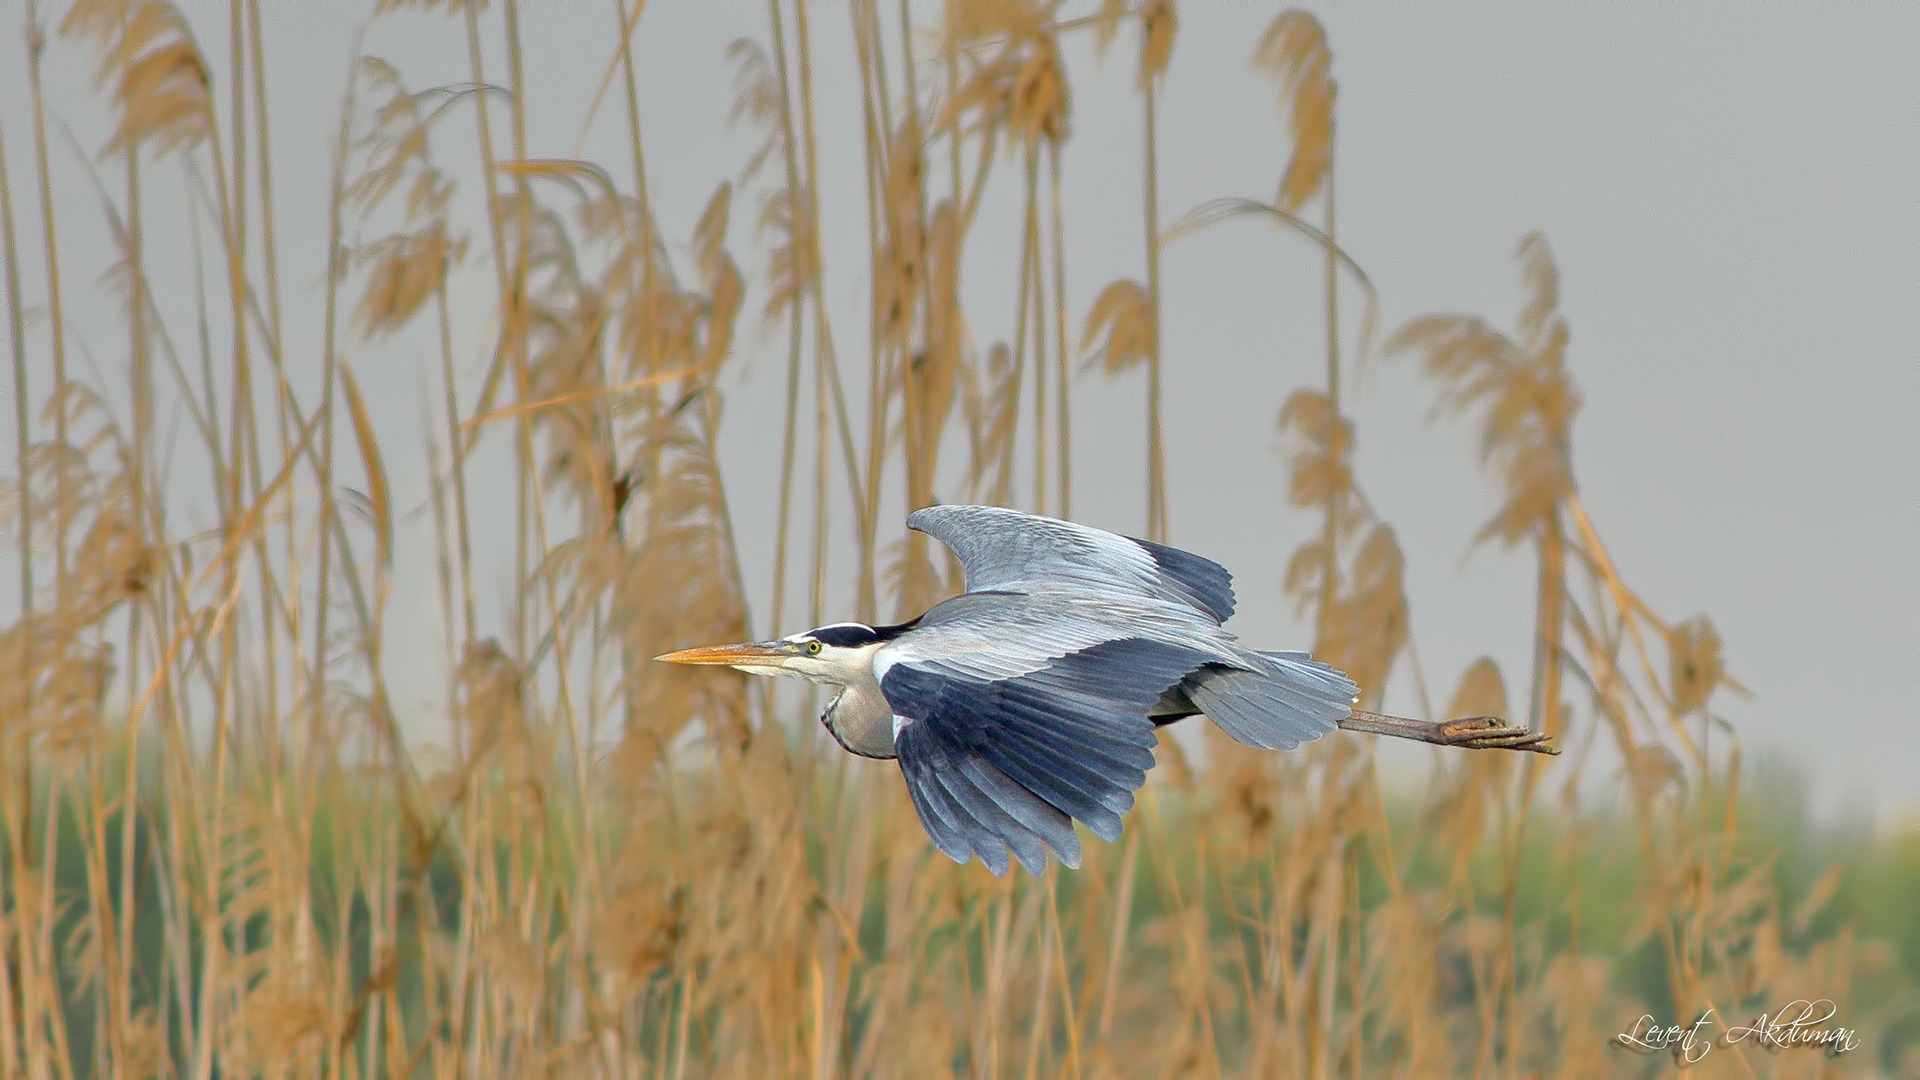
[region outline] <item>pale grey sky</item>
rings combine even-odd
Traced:
[[[1509,327],[1521,301],[1513,250],[1525,232],[1544,229],[1559,261],[1573,372],[1587,400],[1573,435],[1581,493],[1627,579],[1667,617],[1710,613],[1753,700],[1717,699],[1750,751],[1786,756],[1809,770],[1823,807],[1920,807],[1920,713],[1912,700],[1920,652],[1920,434],[1920,68],[1920,7],[1888,5],[1543,6],[1519,3],[1316,6],[1336,52],[1340,238],[1379,287],[1383,331],[1426,311],[1467,311]],[[1307,635],[1279,590],[1285,559],[1313,523],[1285,506],[1285,455],[1274,417],[1290,389],[1322,378],[1319,260],[1299,239],[1244,224],[1179,241],[1164,256],[1172,541],[1224,562],[1237,574],[1241,636],[1271,647],[1301,646]],[[1474,656],[1495,655],[1515,685],[1526,675],[1533,569],[1527,552],[1469,551],[1469,536],[1497,505],[1464,426],[1424,421],[1433,390],[1408,364],[1387,364],[1354,400],[1360,480],[1407,550],[1414,633],[1433,694],[1443,701]],[[1160,124],[1162,221],[1218,195],[1270,198],[1289,149],[1271,86],[1246,61],[1277,4],[1185,4]],[[309,390],[317,380],[328,158],[353,38],[370,4],[265,3],[275,176],[289,347]],[[737,178],[753,139],[724,127],[732,90],[724,49],[737,36],[767,37],[763,4],[653,0],[636,35],[651,182],[664,229],[681,246],[717,182]],[[1075,128],[1065,161],[1069,309],[1080,314],[1110,279],[1143,276],[1139,112],[1127,40],[1102,64],[1084,39],[1068,48]],[[830,303],[847,342],[864,327],[864,226],[855,86],[844,4],[813,3]],[[723,454],[758,630],[766,628],[785,337],[744,326],[727,402]],[[612,3],[534,1],[523,5],[532,157],[571,157],[613,36]],[[1141,385],[1076,384],[1075,517],[1124,532],[1145,529]],[[71,318],[111,385],[125,382],[114,306],[100,282],[111,249],[85,174],[56,133],[56,189]],[[435,361],[426,338],[351,352],[371,391],[401,504],[424,500],[417,393]],[[29,305],[44,303],[19,5],[0,17],[0,98]],[[1016,211],[1010,171],[972,234],[968,315],[981,342],[1011,334]],[[421,674],[401,696],[428,714],[438,691],[439,625],[423,514],[403,538],[396,646]],[[469,78],[457,24],[411,14],[369,25],[364,49],[394,62],[417,89]],[[108,130],[89,55],[56,40],[46,54],[50,109],[91,152]],[[177,164],[155,169],[151,249],[172,274],[190,267]],[[492,304],[483,275],[472,273],[459,299],[462,371],[476,379]],[[630,185],[622,109],[611,96],[582,153]],[[472,123],[460,120],[435,150],[464,180],[464,213],[476,214]],[[185,5],[223,87],[226,4]],[[192,281],[177,277],[157,285],[181,348],[191,350]],[[732,244],[761,297],[749,202],[739,201]],[[483,592],[506,592],[511,542],[496,538],[483,552]],[[1417,709],[1404,672],[1391,685],[1388,705]],[[1350,288],[1343,303],[1350,352],[1361,305]],[[44,380],[45,325],[29,339]],[[505,490],[481,515],[507,521]],[[505,70],[494,33],[489,70]]]

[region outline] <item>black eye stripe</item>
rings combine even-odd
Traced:
[[[838,648],[858,648],[878,642],[889,641],[912,629],[918,623],[918,619],[904,624],[876,627],[855,623],[836,624],[818,628],[807,633],[804,637]]]
[[[873,628],[854,624],[824,627],[812,632],[809,636],[824,645],[845,648],[859,647],[878,639]]]

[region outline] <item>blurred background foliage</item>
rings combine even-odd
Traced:
[[[1085,15],[1035,0],[769,2],[764,34],[732,46],[734,121],[758,149],[694,221],[661,221],[651,202],[631,50],[641,5],[609,2],[597,117],[626,126],[630,158],[596,162],[529,155],[521,45],[544,13],[517,3],[382,3],[428,9],[471,78],[427,88],[370,54],[342,75],[328,226],[320,350],[285,341],[259,0],[185,13],[163,0],[79,0],[63,11],[27,3],[33,129],[0,132],[0,185],[17,443],[0,494],[22,605],[1,634],[0,1058],[7,1076],[223,1076],[1622,1075],[1672,1068],[1607,1045],[1638,1018],[1744,1020],[1799,998],[1830,998],[1861,1044],[1847,1055],[1716,1047],[1702,1075],[1920,1075],[1920,833],[1815,826],[1792,763],[1746,761],[1715,700],[1743,692],[1705,615],[1676,620],[1623,579],[1579,497],[1573,435],[1581,400],[1551,245],[1539,232],[1520,239],[1512,319],[1437,312],[1382,331],[1371,278],[1338,241],[1335,52],[1313,14],[1281,11],[1249,54],[1272,85],[1292,150],[1271,201],[1223,198],[1162,223],[1157,96],[1179,67],[1179,12],[1172,0],[1105,0]],[[1169,740],[1122,843],[1093,850],[1083,871],[995,879],[932,851],[888,766],[846,759],[817,733],[817,698],[647,662],[669,648],[753,637],[750,599],[779,627],[913,614],[958,588],[957,566],[882,508],[976,500],[1071,516],[1073,423],[1138,425],[1149,538],[1167,538],[1160,250],[1191,231],[1262,226],[1324,262],[1325,374],[1273,406],[1290,451],[1287,497],[1319,522],[1286,559],[1284,583],[1323,657],[1352,673],[1375,708],[1393,670],[1411,670],[1425,715],[1501,714],[1553,733],[1570,752],[1556,765],[1494,753],[1437,754],[1424,792],[1383,784],[1370,740],[1338,732],[1288,756],[1254,753],[1216,735]],[[1535,570],[1531,668],[1476,661],[1430,699],[1411,634],[1401,542],[1356,475],[1352,384],[1377,365],[1385,378],[1422,379],[1501,497],[1475,537]],[[1074,97],[1060,42],[1078,34],[1132,73],[1142,139],[1141,278],[1115,277],[1085,312],[1068,310],[1061,158],[1071,151]],[[720,379],[755,322],[785,341],[783,440],[772,596],[748,597],[727,502]],[[107,282],[122,325],[68,325],[40,73],[42,62],[91,63],[114,126],[81,134],[117,263]],[[423,455],[448,672],[445,746],[406,739],[388,679],[395,542],[389,454]],[[821,191],[812,39],[847,34],[857,57],[864,191]],[[389,336],[410,340],[433,410],[414,431],[378,430],[357,371]],[[823,299],[822,199],[865,208],[862,321]],[[1011,174],[1024,200],[1012,261],[984,286],[961,281],[988,178]],[[1076,416],[1074,386],[1092,377],[1143,383],[1144,417]],[[1011,326],[970,321],[965,299],[981,286],[1018,290]],[[513,538],[510,581],[474,572],[480,531]],[[24,293],[19,228],[44,236],[43,296]],[[153,215],[191,215],[191,248],[148,244]],[[185,205],[142,203],[157,169],[185,170]],[[511,492],[511,521],[476,520],[473,485]],[[194,282],[191,313],[154,303],[157,277]],[[451,124],[477,136],[477,162],[435,152]],[[736,262],[728,222],[751,216],[758,259]],[[454,324],[486,322],[484,355],[461,356]],[[484,222],[452,212],[459,188],[483,193]],[[1357,341],[1341,339],[1341,302],[1363,310]]]

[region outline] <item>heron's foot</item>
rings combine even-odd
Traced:
[[[1449,746],[1470,749],[1501,749],[1531,751],[1557,756],[1560,752],[1546,733],[1513,726],[1496,717],[1481,716],[1446,721],[1439,725],[1440,742]]]

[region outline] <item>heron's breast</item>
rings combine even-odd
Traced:
[[[897,756],[894,743],[894,720],[892,708],[876,682],[871,685],[855,685],[844,690],[829,703],[821,718],[823,724],[845,750],[860,756],[879,759],[891,759]]]

